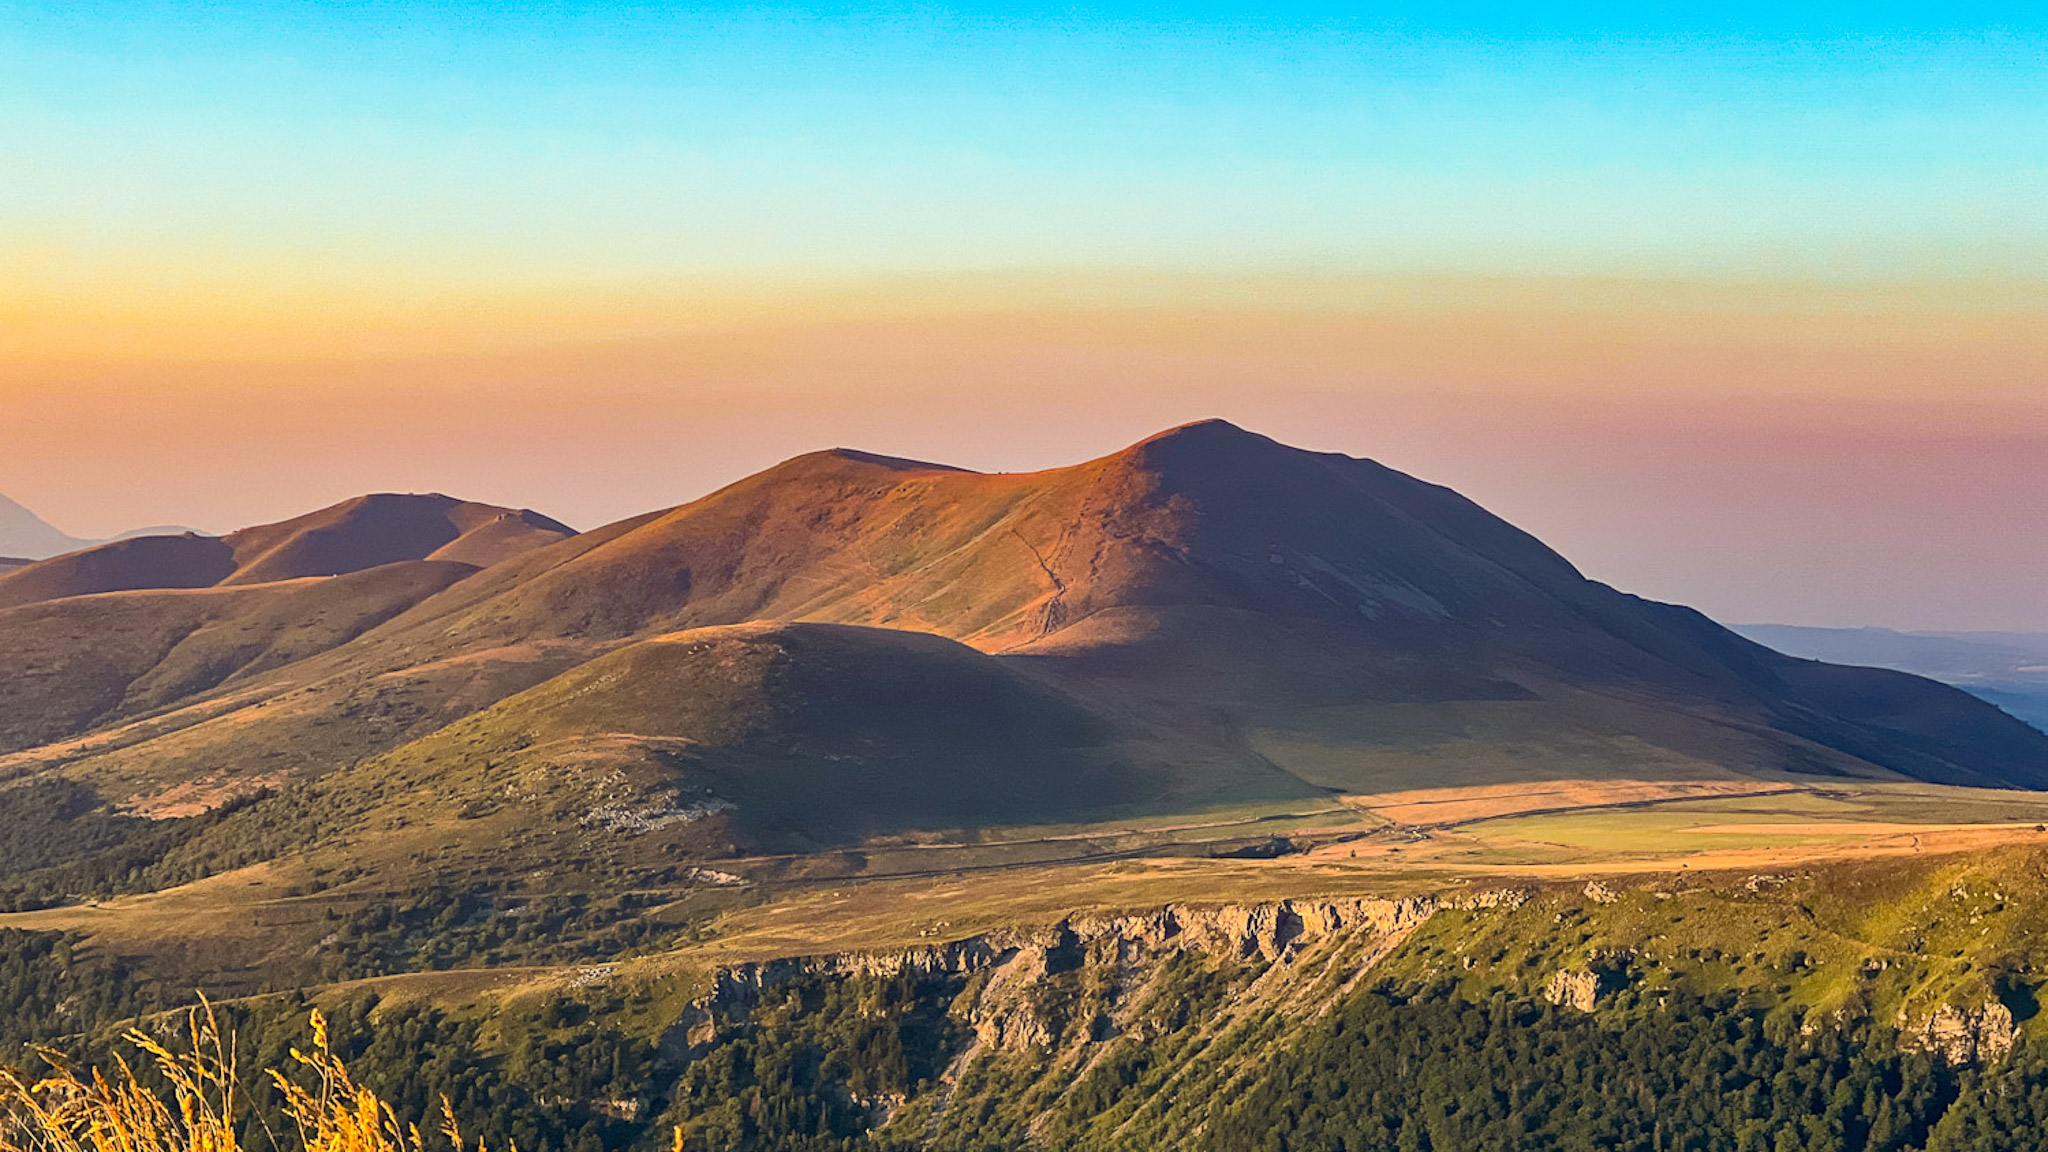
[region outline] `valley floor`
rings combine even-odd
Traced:
[[[1524,788],[1490,786],[1373,796],[1335,796],[1323,804],[1274,804],[1115,824],[992,830],[912,842],[880,841],[844,853],[740,858],[685,873],[678,884],[635,892],[631,915],[685,936],[622,948],[646,962],[689,963],[904,946],[1007,926],[1043,923],[1070,913],[1207,902],[1422,893],[1459,885],[1811,867],[1827,863],[1935,858],[2011,846],[2048,845],[2048,794],[1864,782],[1824,786],[1771,782],[1565,780]],[[333,943],[335,915],[418,895],[438,882],[427,864],[407,883],[328,884],[309,877],[303,862],[280,861],[243,868],[163,891],[0,916],[0,928],[74,932],[227,993],[309,983],[305,956]],[[525,887],[587,901],[598,894],[570,875],[530,878]],[[523,979],[537,979],[548,965],[511,964]],[[430,985],[461,984],[439,963]],[[432,844],[436,830],[423,829],[415,845]]]

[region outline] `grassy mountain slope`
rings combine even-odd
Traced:
[[[165,675],[155,714],[19,762],[56,764],[115,799],[156,795],[200,775],[311,778],[381,755],[618,648],[675,632],[761,621],[836,623],[928,632],[966,643],[1082,703],[1148,762],[1174,765],[1171,794],[1205,803],[1550,780],[1917,778],[1968,785],[2048,786],[2048,739],[1964,694],[1925,681],[1796,661],[1738,637],[1692,611],[1632,597],[1585,578],[1549,548],[1454,493],[1361,459],[1296,450],[1214,420],[1174,430],[1097,461],[1041,473],[988,475],[841,450],[803,456],[684,506],[527,549],[414,604],[344,645],[215,686]],[[429,498],[389,497],[213,543],[235,549],[235,574],[222,580],[330,567],[336,555],[366,556],[363,524],[386,524],[380,546],[436,555],[479,532],[509,533],[527,544],[549,531]]]
[[[211,588],[234,573],[233,549],[223,539],[194,535],[143,537],[109,543],[43,560],[0,577],[0,607],[11,607],[82,595],[149,589]]]
[[[334,576],[407,560],[439,559],[481,567],[573,534],[569,529],[535,513],[466,502],[442,496],[380,494],[357,498],[292,520],[245,529],[219,538],[194,534],[134,537],[54,557],[0,576],[0,608],[67,597],[118,591],[245,585],[316,576]]]
[[[10,657],[0,668],[0,752],[20,751],[154,711],[201,692],[236,683],[343,644],[476,570],[466,565],[443,561],[411,561],[326,580],[301,580],[243,587],[121,592],[59,599],[0,610],[0,633]]]
[[[377,840],[437,828],[456,830],[439,855],[443,866],[464,855],[509,860],[550,836],[570,835],[584,852],[597,842],[648,860],[850,847],[873,837],[1008,824],[1084,820],[1155,803],[1172,781],[1164,767],[1136,763],[1114,728],[1075,702],[971,648],[928,634],[816,624],[752,624],[685,631],[629,645],[392,751],[321,778],[297,808],[309,814],[295,842],[319,846],[326,826],[348,829],[350,860],[377,858]],[[229,841],[243,835],[242,825],[274,827],[275,815],[258,807],[213,834]]]
[[[1453,493],[1366,461],[1287,448],[1217,421],[1180,428],[1095,462],[1039,474],[988,476],[841,451],[802,457],[676,511],[634,522],[574,550],[552,549],[416,614],[429,644],[489,645],[542,635],[596,641],[751,619],[808,619],[932,630],[988,650],[1028,656],[1084,693],[1122,680],[1118,703],[1165,724],[1260,728],[1269,709],[1294,730],[1318,710],[1379,704],[1534,701],[1533,714],[1563,686],[1616,700],[1609,713],[1561,723],[1567,745],[1622,720],[1633,743],[1607,759],[1624,768],[1642,741],[1741,771],[1897,772],[1960,783],[2048,783],[2048,745],[1960,694],[1918,685],[1910,720],[1872,706],[1901,686],[1851,672],[1827,676],[1737,638],[1695,614],[1629,597],[1586,579],[1544,545]],[[1627,716],[1683,713],[1691,735],[1627,728]]]
[[[1938,680],[1969,691],[2041,730],[2048,731],[2048,633],[1915,633],[1876,628],[1837,629],[1774,625],[1747,625],[1736,628],[1745,636],[1796,656],[1832,663],[1892,669]]]

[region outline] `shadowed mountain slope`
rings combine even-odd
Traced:
[[[570,529],[535,513],[461,501],[446,496],[381,494],[361,497],[298,518],[211,538],[197,534],[134,537],[54,557],[0,576],[0,608],[73,596],[147,589],[182,589],[255,584],[308,577],[341,575],[399,561],[433,559],[484,567],[529,549],[574,535]]]
[[[316,786],[322,811],[348,812],[351,826],[400,826],[459,814],[469,820],[501,810],[522,813],[520,827],[653,833],[721,854],[735,850],[807,851],[918,830],[1099,818],[1158,794],[1161,773],[1137,767],[1118,749],[1116,728],[1069,699],[972,648],[928,634],[817,624],[750,624],[677,633],[629,645],[385,755],[326,777]]]
[[[694,502],[524,551],[425,599],[345,645],[236,683],[237,703],[201,694],[147,726],[110,730],[65,770],[131,790],[173,786],[194,772],[322,774],[396,747],[625,645],[680,631],[761,621],[809,621],[936,633],[977,648],[1083,705],[1151,763],[1171,764],[1171,797],[1384,792],[1425,787],[1576,778],[1687,779],[1840,775],[2006,786],[2048,787],[2048,738],[1963,693],[1924,680],[1797,661],[1740,638],[1692,611],[1632,597],[1585,578],[1554,551],[1457,494],[1363,459],[1298,450],[1215,420],[1179,428],[1097,461],[1039,473],[990,475],[843,450],[801,456]],[[237,557],[235,571],[302,571],[324,553],[287,531]]]
[[[1777,625],[1745,625],[1735,629],[1749,638],[1793,655],[1835,664],[1886,668],[1939,680],[1970,692],[2044,731],[2048,731],[2048,633],[1905,633],[1881,628],[1835,629]]]

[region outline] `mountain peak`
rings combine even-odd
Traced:
[[[535,512],[463,501],[440,494],[373,493],[353,498],[289,520],[242,529],[221,538],[191,533],[139,536],[87,547],[6,572],[0,583],[0,607],[106,592],[260,584],[309,577],[337,576],[403,561],[450,561],[478,569],[574,535],[573,530]]]
[[[504,518],[518,510],[460,500],[441,494],[371,493],[280,523],[244,529],[223,538],[235,554],[236,570],[228,583],[256,583],[307,576],[329,576],[410,559],[457,559],[482,566],[528,547],[574,535],[567,527],[531,513],[538,522],[515,523]],[[516,529],[517,539],[504,539],[465,555],[451,555],[470,534],[489,529],[497,537]]]
[[[1175,426],[1148,437],[1132,446],[1133,451],[1155,448],[1167,448],[1216,451],[1257,445],[1284,447],[1276,441],[1245,429],[1221,418],[1210,418]]]
[[[1258,439],[1267,439],[1219,417],[1212,417],[1183,423],[1166,429],[1147,438],[1144,443],[1187,437],[1224,436],[1254,437]]]
[[[1170,428],[1147,438],[1110,457],[1140,470],[1184,476],[1226,478],[1240,474],[1246,469],[1265,469],[1285,461],[1305,461],[1315,459],[1318,454],[1292,447],[1221,419],[1207,419]]]
[[[876,453],[845,447],[835,447],[801,454],[784,461],[761,475],[778,474],[839,467],[850,464],[894,472],[932,472],[961,473],[969,470],[949,465]]]

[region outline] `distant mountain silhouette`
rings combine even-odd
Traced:
[[[0,494],[0,557],[33,560],[55,555],[94,543],[69,536],[46,522],[22,505]]]
[[[22,505],[0,494],[0,572],[20,566],[22,562],[42,559],[109,541],[73,537],[53,527]],[[117,540],[146,535],[175,535],[187,533],[190,529],[173,526],[155,526],[125,532],[113,539]]]

